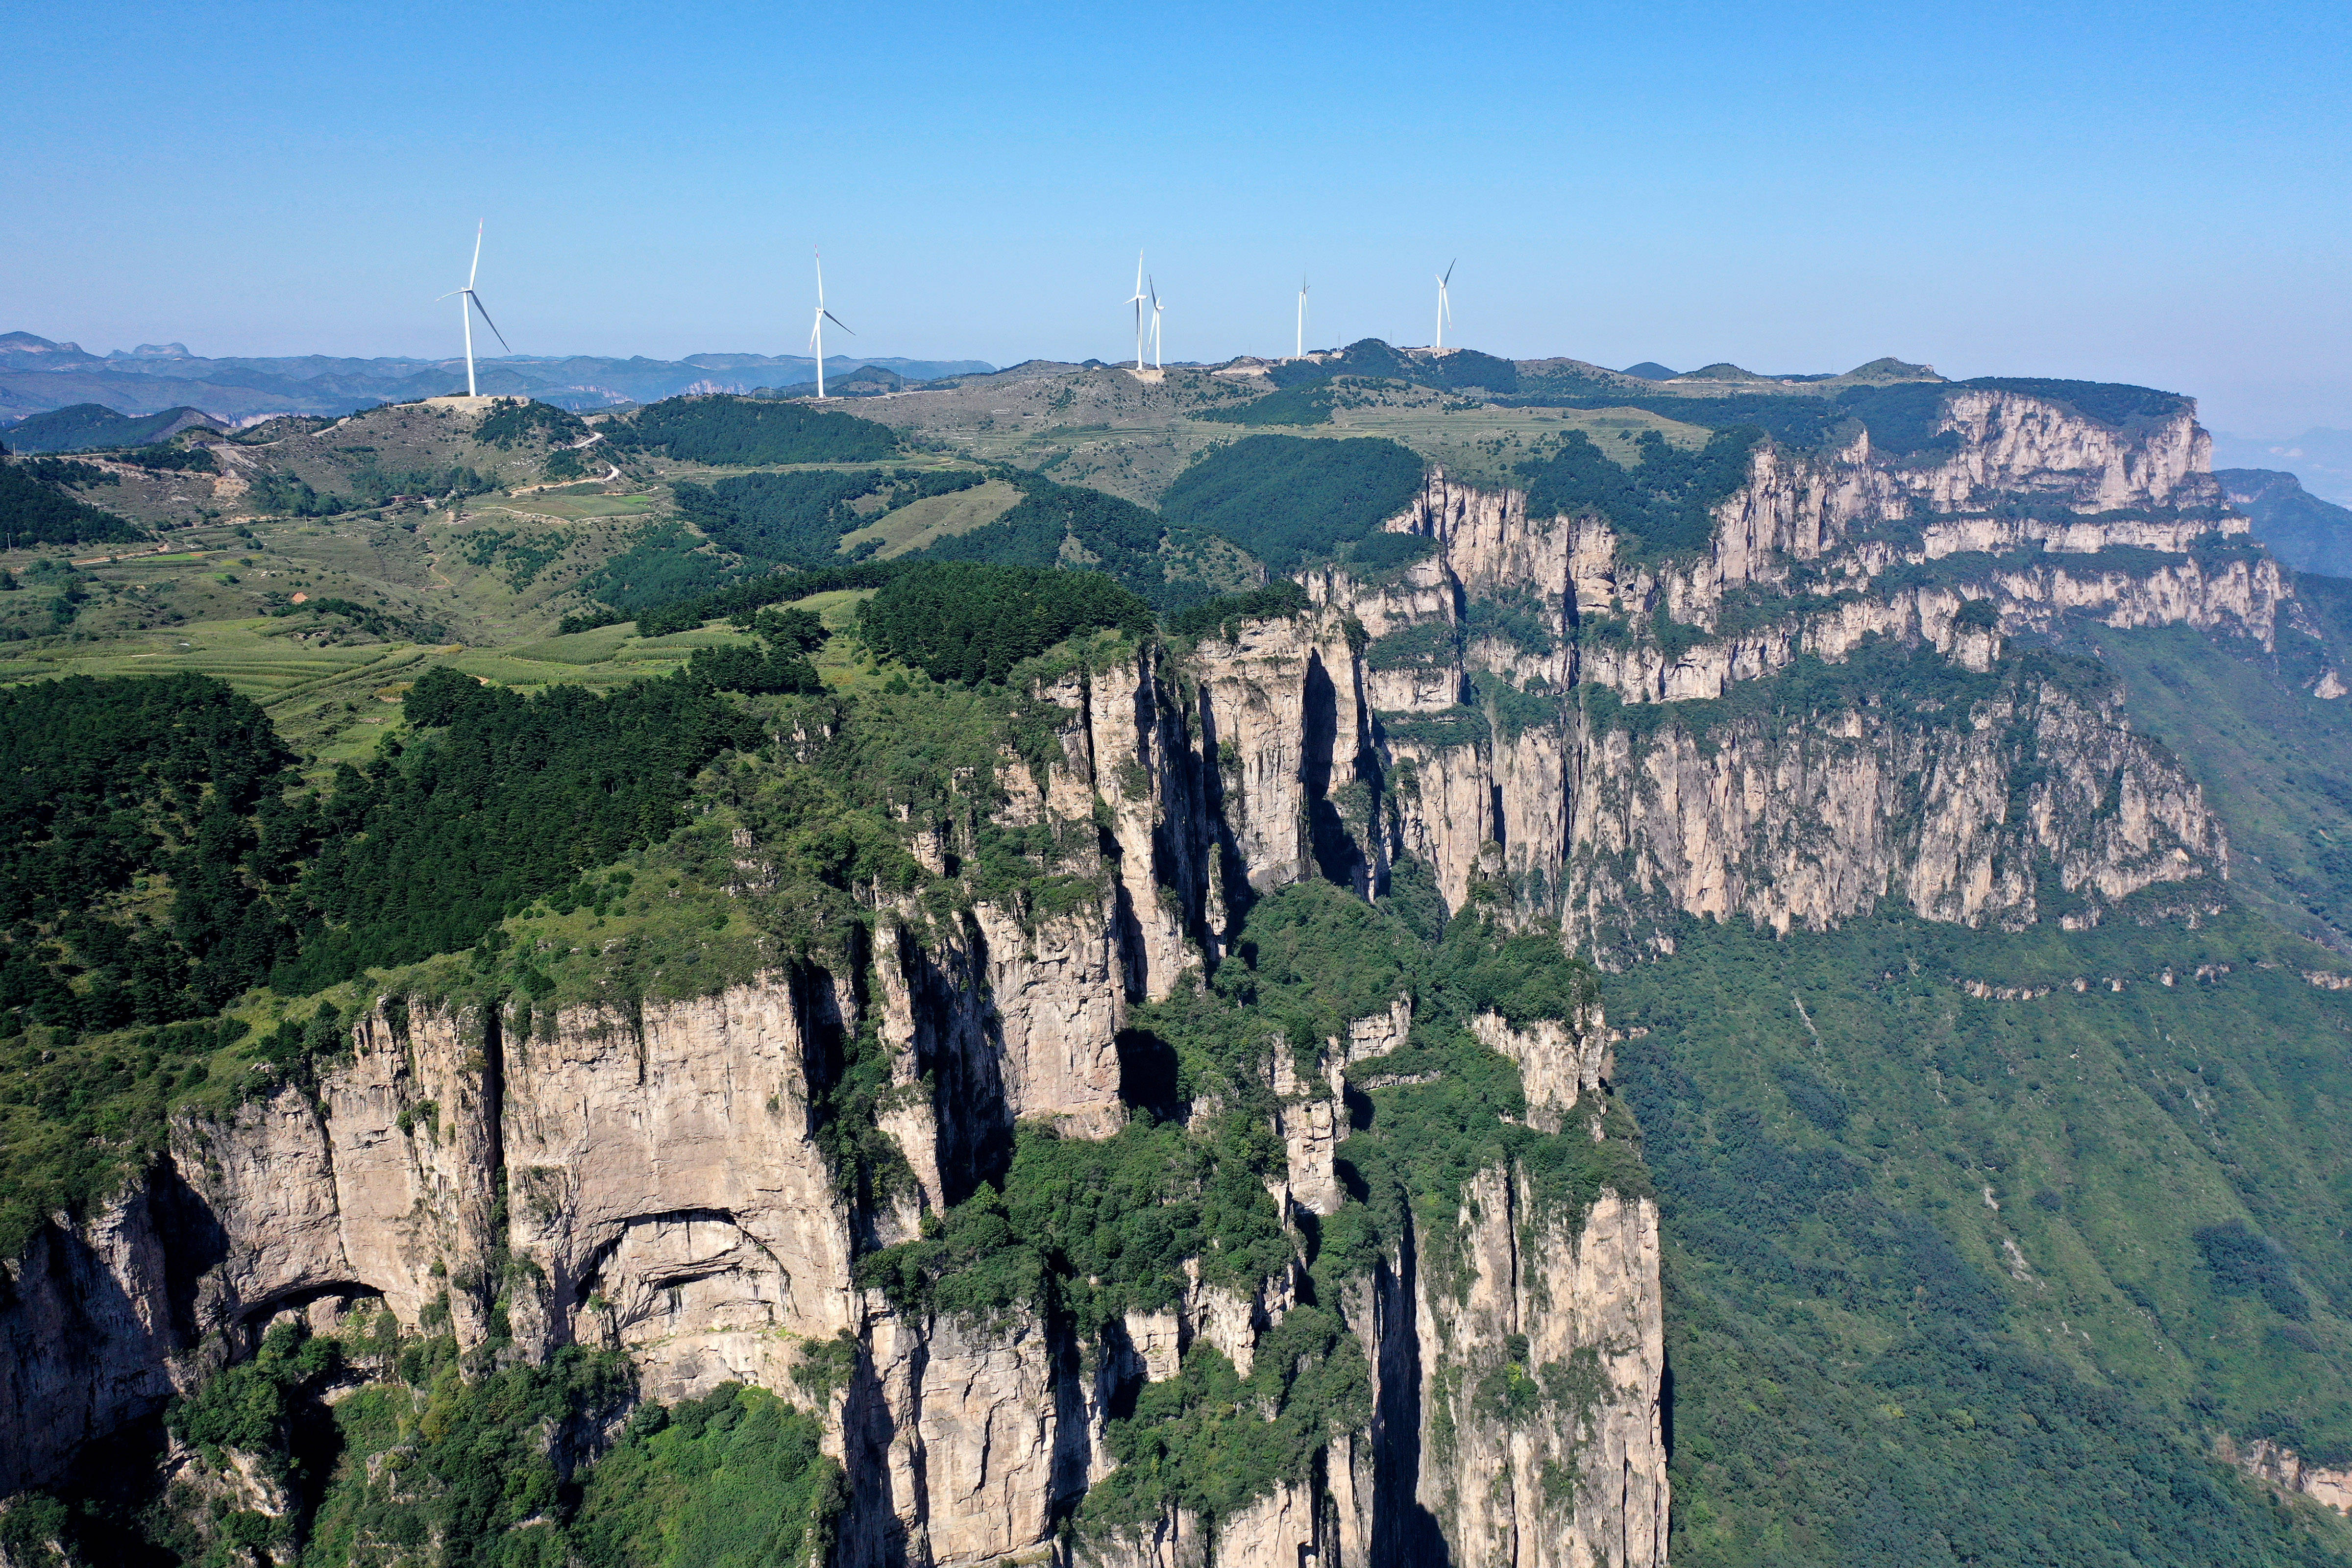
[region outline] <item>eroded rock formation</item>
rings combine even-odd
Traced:
[[[1393,530],[1431,539],[1433,554],[1378,579],[1314,574],[1310,612],[1070,674],[1040,693],[1064,714],[1046,760],[1019,767],[1004,817],[1080,843],[1090,888],[1052,910],[883,908],[858,976],[806,963],[701,999],[624,1011],[382,1003],[312,1092],[284,1086],[215,1120],[183,1120],[167,1155],[88,1223],[50,1225],[9,1268],[0,1314],[0,1492],[56,1474],[79,1445],[156,1407],[286,1313],[372,1298],[409,1325],[442,1310],[465,1345],[506,1339],[532,1360],[573,1343],[626,1349],[663,1400],[741,1378],[802,1398],[790,1372],[808,1344],[849,1337],[857,1370],[824,1408],[851,1489],[837,1555],[844,1563],[972,1564],[1051,1557],[1073,1507],[1110,1466],[1104,1425],[1121,1381],[1164,1381],[1197,1340],[1246,1370],[1259,1340],[1299,1304],[1303,1270],[1279,1270],[1248,1295],[1188,1278],[1176,1308],[1102,1325],[913,1314],[859,1285],[852,1262],[971,1194],[1023,1118],[1101,1138],[1126,1118],[1118,1034],[1129,1012],[1224,962],[1252,900],[1316,877],[1385,899],[1405,879],[1610,956],[1637,952],[1684,914],[1820,927],[1896,897],[1926,918],[1976,922],[2090,920],[2146,887],[2225,876],[2228,847],[2195,786],[2098,684],[2011,646],[2074,617],[2218,626],[2270,646],[2293,622],[2288,583],[2214,507],[2202,434],[2186,415],[2128,437],[2031,397],[1971,391],[1950,406],[1957,447],[1932,461],[1883,462],[1864,440],[1815,458],[1760,447],[1698,559],[1647,560],[1596,517],[1529,518],[1523,497],[1432,479]],[[1528,1568],[1663,1563],[1667,1496],[1656,1208],[1614,1190],[1579,1210],[1501,1165],[1468,1183],[1453,1226],[1415,1232],[1337,1305],[1370,1367],[1370,1423],[1332,1434],[1310,1472],[1216,1520],[1178,1512],[1084,1549],[1106,1564],[1346,1565],[1452,1560]],[[1328,1042],[1319,1074],[1269,1063],[1287,1168],[1276,1197],[1295,1226],[1336,1209],[1346,1102],[1406,1040],[1413,1013],[1403,996]],[[1477,1035],[1517,1065],[1537,1131],[1602,1137],[1608,1036],[1598,1013],[1519,1026],[1483,1016]],[[868,1024],[889,1054],[894,1090],[877,1117],[912,1174],[886,1205],[863,1206],[819,1152],[821,1101],[845,1037]],[[1734,700],[1797,668],[1834,669],[1886,647],[1951,674],[1933,699],[1900,704],[1861,688],[1792,711]],[[909,851],[937,875],[955,850],[948,826],[908,823]],[[757,844],[737,841],[743,888],[767,885]]]

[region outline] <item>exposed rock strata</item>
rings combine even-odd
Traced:
[[[1073,893],[1048,911],[974,903],[951,921],[910,907],[879,910],[864,994],[815,967],[636,1014],[381,1008],[310,1097],[288,1088],[174,1131],[170,1156],[85,1225],[52,1225],[10,1267],[0,1343],[0,1491],[56,1473],[78,1445],[158,1405],[280,1314],[372,1298],[411,1325],[444,1297],[461,1342],[482,1342],[501,1310],[521,1355],[576,1342],[625,1347],[664,1400],[740,1377],[801,1397],[789,1374],[803,1343],[846,1332],[861,1350],[854,1382],[825,1411],[852,1483],[841,1561],[976,1565],[1044,1552],[1108,1458],[1102,1427],[1120,1383],[1169,1378],[1196,1341],[1242,1365],[1298,1298],[1295,1271],[1242,1295],[1186,1278],[1176,1309],[1102,1325],[916,1319],[856,1285],[851,1259],[971,1193],[1026,1116],[1099,1137],[1123,1119],[1118,1035],[1128,1010],[1223,960],[1253,899],[1312,876],[1385,897],[1403,870],[1522,922],[1561,919],[1571,941],[1629,948],[1680,913],[1820,926],[1898,896],[1928,918],[2010,923],[2085,917],[2153,882],[2226,874],[2227,848],[2194,786],[2105,700],[2043,677],[2005,679],[1965,712],[1903,713],[1863,701],[1794,728],[1701,709],[1809,658],[1835,666],[1874,640],[1920,648],[1977,676],[2001,672],[2008,641],[2085,615],[2110,625],[2195,624],[2272,644],[2294,624],[2288,582],[2214,508],[2201,434],[2185,415],[2128,437],[2031,397],[1969,391],[1950,405],[1956,449],[1928,462],[1885,462],[1863,440],[1814,458],[1760,448],[1699,558],[1645,561],[1593,517],[1528,518],[1523,497],[1433,479],[1393,528],[1436,541],[1433,557],[1375,580],[1314,574],[1311,613],[1066,677],[1042,693],[1066,715],[1043,760],[1013,759],[1005,823],[1044,826],[1069,850]],[[1662,1563],[1665,1500],[1656,1210],[1614,1192],[1576,1215],[1553,1209],[1520,1171],[1492,1168],[1469,1184],[1451,1234],[1413,1237],[1339,1305],[1374,1372],[1370,1427],[1333,1436],[1311,1473],[1219,1520],[1180,1513],[1088,1551],[1110,1563],[1387,1565],[1428,1556],[1536,1567]],[[1404,999],[1327,1042],[1318,1073],[1270,1063],[1288,1167],[1276,1196],[1294,1220],[1335,1208],[1341,1109],[1412,1026]],[[881,1116],[912,1178],[879,1213],[852,1203],[817,1150],[817,1117],[843,1040],[870,1021],[896,1086]],[[1607,1035],[1598,1016],[1476,1029],[1519,1066],[1532,1126],[1573,1130],[1605,1089]],[[961,852],[954,823],[908,823],[909,850],[937,875]],[[741,888],[768,885],[753,843],[737,843]],[[1655,725],[1603,722],[1609,704],[1657,708]]]

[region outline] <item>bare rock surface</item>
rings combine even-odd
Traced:
[[[1178,1377],[1187,1351],[1212,1345],[1244,1372],[1301,1298],[1298,1267],[1240,1290],[1186,1271],[1174,1308],[1100,1324],[910,1314],[858,1285],[852,1261],[971,1194],[1018,1121],[1105,1138],[1129,1115],[1119,1035],[1135,1005],[1166,998],[1227,959],[1252,899],[1315,877],[1386,899],[1411,875],[1454,913],[1472,904],[1606,959],[1649,949],[1683,916],[1823,927],[1898,897],[1925,918],[1987,925],[2089,920],[2140,889],[2226,878],[2229,847],[2193,781],[2102,691],[2012,657],[2014,640],[2078,624],[2200,626],[2270,649],[2299,626],[2292,584],[2219,507],[2203,433],[2186,414],[2124,433],[2032,395],[1969,388],[1950,401],[1946,446],[1925,458],[1759,447],[1697,553],[1650,556],[1595,516],[1529,516],[1525,496],[1432,476],[1391,528],[1434,542],[1427,559],[1363,581],[1335,566],[1307,573],[1308,610],[1060,675],[1037,696],[1061,713],[1041,758],[1007,758],[1003,824],[1042,829],[1076,868],[1053,908],[881,906],[857,980],[806,964],[688,1002],[539,1012],[383,1001],[310,1091],[283,1086],[173,1129],[170,1152],[84,1221],[55,1220],[10,1262],[0,1306],[0,1492],[56,1475],[79,1445],[159,1408],[285,1313],[374,1300],[409,1326],[444,1304],[461,1345],[484,1342],[502,1289],[517,1354],[541,1359],[571,1343],[624,1348],[665,1401],[740,1379],[801,1399],[791,1372],[806,1344],[848,1335],[856,1373],[824,1411],[850,1486],[837,1562],[972,1565],[1052,1559],[1063,1521],[1113,1463],[1104,1439],[1118,1386]],[[1528,1568],[1646,1568],[1664,1562],[1664,1338],[1655,1205],[1613,1189],[1574,1209],[1507,1164],[1469,1181],[1452,1226],[1420,1226],[1337,1306],[1371,1367],[1373,1419],[1227,1517],[1169,1516],[1082,1545],[1085,1560],[1159,1568],[1345,1568],[1407,1561],[1433,1530],[1454,1562]],[[1402,995],[1335,1031],[1311,1072],[1286,1047],[1268,1067],[1286,1166],[1275,1195],[1295,1228],[1344,1203],[1334,1156],[1350,1092],[1409,1042],[1413,1003]],[[861,1026],[888,1052],[892,1091],[878,1119],[911,1174],[887,1205],[861,1210],[818,1148],[823,1064]],[[1516,1063],[1538,1131],[1600,1136],[1610,1035],[1590,1016],[1475,1020],[1478,1038]],[[1737,707],[1757,682],[1889,647],[1948,671],[1966,698],[1927,710],[1857,699],[1793,722]],[[2342,1479],[2258,1445],[2239,1460],[2289,1489],[2336,1502]],[[950,824],[908,824],[908,851],[937,876],[961,849]],[[737,842],[746,891],[764,886],[756,844]]]

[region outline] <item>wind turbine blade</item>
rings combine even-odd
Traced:
[[[855,335],[854,331],[848,328],[841,321],[839,318],[828,310],[824,310],[824,319],[831,321],[844,331]]]
[[[1441,281],[1450,283],[1451,273],[1458,264],[1458,261],[1449,261],[1449,265]]]
[[[509,353],[512,353],[511,347],[506,343],[502,334],[489,317],[478,297],[470,288],[465,293],[476,310],[481,313],[482,318]]]
[[[819,297],[818,303],[821,310],[824,302],[824,287],[821,254],[813,245],[813,254],[815,258],[816,279]]]
[[[477,245],[468,276],[467,290],[471,289],[476,280],[478,270],[479,257],[482,246],[483,230],[487,220],[478,220],[478,231]]]

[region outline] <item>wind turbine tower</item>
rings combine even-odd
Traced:
[[[509,354],[512,352],[481,304],[474,289],[482,245],[483,222],[478,221],[477,245],[467,285],[439,298],[459,297],[467,379],[467,397],[478,396],[471,330],[472,314],[478,310]]]
[[[825,321],[831,321],[845,332],[856,334],[826,309],[824,302],[821,254],[813,247],[816,268],[817,295],[811,342],[816,366],[817,400],[824,400],[824,374],[822,330]]]
[[[1164,308],[1156,291],[1156,280],[1150,283],[1151,319],[1151,351],[1154,371],[1163,369],[1161,354],[1161,313]]]
[[[1449,262],[1449,266],[1444,274],[1437,277],[1438,296],[1436,327],[1434,348],[1442,352],[1444,345],[1444,331],[1451,320],[1448,289],[1451,273],[1457,262]]]
[[[1302,282],[1297,297],[1297,341],[1294,358],[1303,360],[1304,323],[1307,310],[1308,285],[1306,278],[1302,275]]]
[[[1139,374],[1143,368],[1145,323],[1144,308],[1149,301],[1145,292],[1146,281],[1143,267],[1143,252],[1139,249],[1137,277],[1134,292],[1129,301],[1135,310],[1137,347],[1135,370]]]

